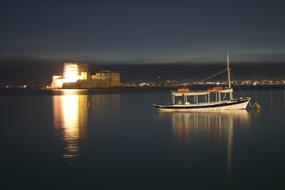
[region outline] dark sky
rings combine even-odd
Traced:
[[[285,60],[285,2],[274,0],[237,0],[233,1],[229,0],[123,0],[57,1],[1,0],[0,7],[0,57],[23,57],[47,59],[94,60],[101,62],[157,63],[190,62],[215,62],[224,60],[225,49],[229,50],[236,62],[281,62]]]

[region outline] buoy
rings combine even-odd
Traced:
[[[261,109],[261,106],[256,102],[254,105],[254,109],[257,111]]]
[[[261,107],[256,101],[253,105],[249,103],[250,107],[253,109],[255,109],[255,111],[260,111]]]

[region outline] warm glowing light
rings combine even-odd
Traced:
[[[52,78],[52,82],[50,86],[52,88],[62,88],[64,82],[64,78],[63,80],[62,76],[58,76],[54,75]]]
[[[65,64],[64,66],[64,70],[63,77],[65,82],[75,82],[80,79],[80,77],[78,73],[79,71],[78,72],[79,68],[78,70],[78,64],[74,63],[69,63],[71,64]]]
[[[58,135],[63,140],[64,144],[64,150],[63,157],[71,163],[78,157],[79,153],[79,143],[80,139],[84,133],[84,127],[86,124],[87,118],[87,98],[86,96],[74,94],[77,91],[64,91],[64,95],[60,96],[54,96],[54,113],[55,125],[57,129]]]
[[[62,110],[63,118],[65,125],[66,133],[67,135],[77,139],[79,137],[78,132],[79,134],[78,127],[79,103],[79,99],[78,95],[66,95],[61,97],[62,99]]]
[[[62,88],[64,81],[63,79],[57,79],[53,81],[53,83],[52,87],[57,88]]]

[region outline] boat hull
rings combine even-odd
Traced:
[[[153,106],[156,111],[171,112],[189,112],[194,111],[192,112],[201,111],[214,111],[233,110],[239,110],[246,109],[249,103],[250,99],[251,98],[244,98],[242,99],[234,100],[232,101],[209,104],[199,105],[200,104],[194,105],[164,105],[154,104]]]

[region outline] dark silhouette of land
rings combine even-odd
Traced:
[[[160,82],[169,80],[184,81],[198,81],[210,75],[225,69],[225,62],[213,63],[170,63],[166,64],[162,63],[153,63],[143,64],[127,62],[129,63],[111,63],[113,62],[103,63],[93,61],[75,60],[81,63],[87,63],[91,72],[102,70],[110,70],[121,73],[122,82],[142,82],[146,81],[151,82]],[[52,75],[58,75],[62,74],[62,68],[64,60],[41,59],[22,57],[2,57],[0,60],[0,84],[26,84],[24,83],[40,85],[38,84],[50,84]],[[285,64],[280,62],[273,63],[267,62],[259,63],[255,62],[245,63],[239,63],[232,61],[231,66],[233,75],[235,76],[235,80],[284,80]],[[226,76],[222,75],[212,80],[224,80]]]

